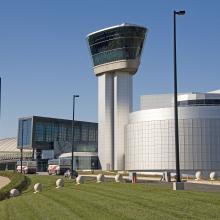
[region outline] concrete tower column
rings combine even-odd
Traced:
[[[113,125],[114,121],[113,122],[114,113],[113,115],[114,105],[113,101],[114,81],[114,75],[112,74],[108,74],[104,73],[98,77],[98,124],[99,122],[98,131],[98,153],[101,165],[103,170],[112,170],[114,169],[113,158],[114,149],[113,148],[113,129],[114,129]]]
[[[117,170],[124,170],[125,160],[125,139],[124,135],[125,125],[128,123],[129,113],[132,112],[132,74],[124,72],[117,72],[114,76],[114,169]]]

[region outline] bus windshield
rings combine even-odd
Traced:
[[[36,161],[22,161],[22,166],[24,166],[35,167],[36,165]],[[17,166],[21,166],[21,161],[17,161]]]
[[[57,165],[66,166],[70,166],[71,164],[71,157],[70,159],[68,158],[61,158],[59,159],[53,159],[48,161],[48,165]]]
[[[48,160],[48,165],[59,165],[59,159],[51,159],[53,160]]]

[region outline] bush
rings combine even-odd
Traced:
[[[7,185],[1,189],[0,190],[0,201],[10,197],[10,190],[14,188],[20,191],[20,192],[26,188],[30,182],[28,177],[20,173],[10,172],[0,172],[0,176],[8,177],[9,178],[11,182]]]

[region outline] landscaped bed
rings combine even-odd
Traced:
[[[28,177],[27,177],[22,174],[14,172],[2,172],[1,170],[0,175],[1,176],[6,177],[10,179],[10,183],[1,189],[0,190],[0,201],[6,199],[10,197],[10,190],[14,188],[20,191],[24,190],[28,185],[29,184],[29,180]]]
[[[174,191],[166,185],[162,184],[152,185],[154,184],[140,183],[136,184],[107,182],[97,184],[94,179],[90,179],[83,184],[77,185],[71,180],[65,180],[65,184],[64,188],[55,189],[55,181],[60,177],[54,176],[46,176],[30,175],[31,183],[27,189],[18,197],[0,202],[0,220],[13,219],[20,220],[42,220],[47,219],[55,220],[61,219],[65,220],[82,219],[94,220],[98,219],[103,220],[113,219],[114,220],[118,219],[122,220],[129,219],[140,220],[147,219],[179,219],[183,218],[188,219],[220,219],[220,193],[197,192],[187,191]],[[35,194],[33,192],[33,185],[37,182],[43,183],[43,192]]]

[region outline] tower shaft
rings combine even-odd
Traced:
[[[114,154],[113,150],[114,150],[113,146],[114,142],[113,136],[114,124],[114,119],[113,121],[114,114],[113,110],[114,110],[113,90],[114,84],[114,78],[113,74],[109,74],[105,73],[98,77],[98,124],[99,122],[98,131],[98,153],[100,162],[103,170],[114,170],[113,163],[114,159],[113,158]]]
[[[125,134],[124,129],[125,131],[125,125],[128,124],[129,113],[132,111],[132,74],[123,72],[117,72],[114,76],[114,169],[117,170],[124,170],[125,158]]]
[[[128,122],[129,113],[132,111],[132,75],[129,73],[122,72],[112,73],[112,74],[107,73],[103,74],[98,77],[98,116],[99,120],[98,135],[98,152],[100,161],[102,165],[102,170],[124,170],[124,145],[125,147],[124,139],[125,141],[124,132],[125,126]]]

